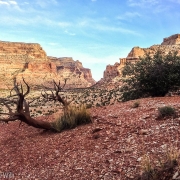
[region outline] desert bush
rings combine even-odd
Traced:
[[[96,103],[96,107],[100,107],[101,105],[98,103]]]
[[[147,180],[151,180],[156,178],[156,174],[155,169],[154,169],[151,161],[149,156],[148,155],[144,155],[146,156],[143,156],[141,163],[142,172],[143,172],[141,176],[142,179]],[[138,180],[140,180],[139,178],[141,177],[139,177]]]
[[[40,110],[38,110],[37,113],[42,114],[42,111]]]
[[[86,108],[88,109],[92,107],[92,104],[86,104]]]
[[[149,156],[147,155],[144,156],[141,163],[142,174],[136,177],[135,176],[135,180],[167,180],[174,179],[173,177],[175,172],[177,171],[177,168],[179,165],[178,159],[180,154],[178,148],[172,147],[170,147],[166,149],[165,154],[164,160],[163,162],[159,161],[160,165],[159,167],[154,167],[154,166],[151,161]]]
[[[137,101],[133,103],[131,107],[134,108],[135,108],[139,107],[140,103],[141,102]]]
[[[158,108],[158,118],[171,117],[169,116],[176,117],[177,114],[175,108],[174,108],[170,106],[166,106]]]
[[[60,132],[61,131],[67,129],[71,129],[83,124],[93,123],[92,122],[91,117],[89,112],[87,111],[86,107],[82,105],[83,106],[75,107],[71,106],[66,110],[65,110],[63,115],[57,118],[53,125],[56,130]]]
[[[180,56],[177,56],[177,52],[166,54],[168,55],[163,55],[162,51],[158,51],[152,56],[146,53],[144,57],[140,57],[140,60],[136,63],[135,64],[131,63],[127,63],[122,72],[123,78],[122,80],[123,84],[120,90],[122,94],[121,100],[126,101],[136,99],[143,97],[153,96],[151,97],[163,96],[165,95],[176,86],[180,86]]]

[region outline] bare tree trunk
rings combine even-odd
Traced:
[[[16,95],[13,95],[18,97],[18,99],[16,103],[16,112],[13,112],[9,105],[9,104],[13,102],[14,103],[15,101],[8,100],[2,99],[0,99],[1,103],[3,103],[9,111],[9,113],[0,113],[1,114],[8,115],[8,118],[4,119],[0,119],[1,122],[9,123],[7,122],[11,121],[20,120],[20,121],[25,123],[33,127],[48,130],[58,131],[53,127],[52,123],[46,121],[38,120],[35,119],[30,116],[29,105],[26,101],[25,98],[30,91],[30,87],[29,86],[25,81],[23,77],[23,82],[24,82],[27,88],[27,90],[24,94],[23,91],[22,85],[19,86],[16,82],[16,79],[14,79],[14,87],[13,89],[16,93]]]

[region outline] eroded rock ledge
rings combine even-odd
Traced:
[[[154,45],[148,48],[133,47],[132,49],[126,58],[120,58],[119,61],[120,59],[119,63],[115,63],[114,65],[109,65],[107,66],[105,71],[104,72],[103,80],[111,80],[114,78],[121,76],[122,69],[126,63],[126,62],[130,62],[134,63],[138,61],[139,59],[139,57],[143,57],[145,54],[146,53],[150,53],[152,56],[158,49],[161,50],[164,54],[168,54],[170,52],[177,51],[179,56],[180,54],[180,34],[176,34],[169,37],[163,39],[163,43],[162,41],[161,45]]]
[[[59,80],[64,81],[65,78],[68,79],[66,88],[88,87],[96,83],[92,77],[91,70],[83,67],[81,62],[75,61],[70,57],[63,57],[59,58],[46,56],[46,53],[39,44],[35,43],[30,43],[10,42],[0,41],[0,89],[7,89],[11,87],[12,83],[12,79],[15,77],[20,80],[22,75],[30,85],[34,87],[45,85],[51,86],[52,79],[56,79]]]

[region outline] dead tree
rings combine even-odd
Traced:
[[[9,98],[16,97],[17,97],[17,100],[14,100],[1,98],[0,101],[8,110],[10,112],[6,113],[0,113],[2,115],[4,115],[8,117],[6,118],[0,118],[0,121],[3,122],[7,123],[11,121],[15,121],[18,120],[25,123],[30,126],[34,126],[33,127],[47,130],[51,130],[56,131],[56,129],[54,129],[52,123],[45,121],[41,120],[37,120],[31,117],[29,108],[29,104],[25,99],[25,97],[29,94],[30,90],[30,88],[29,86],[23,78],[23,81],[26,86],[27,89],[26,92],[24,92],[22,84],[18,84],[16,81],[16,79],[14,79],[14,88],[11,90]],[[16,104],[16,109],[14,113],[10,107],[11,102]],[[15,95],[11,95],[12,91],[15,91]]]
[[[57,84],[53,79],[54,89],[55,92],[54,93],[52,89],[51,92],[51,94],[48,94],[47,91],[44,90],[44,95],[42,92],[41,90],[41,95],[46,99],[49,101],[53,101],[56,102],[56,101],[60,102],[63,106],[64,111],[68,110],[68,107],[73,100],[68,102],[66,99],[61,97],[59,93],[63,90],[66,84],[67,80],[66,78],[65,81],[65,82],[63,86],[61,86],[60,80]]]

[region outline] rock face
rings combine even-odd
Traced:
[[[30,85],[34,87],[35,86],[37,87],[43,85],[48,85],[50,86],[53,79],[62,81],[66,78],[68,79],[67,83],[67,87],[71,88],[82,87],[88,87],[94,84],[95,82],[92,77],[90,69],[84,68],[81,62],[75,61],[71,58],[62,58],[48,57],[45,52],[39,44],[33,43],[24,43],[8,42],[0,41],[0,89],[4,89],[11,88],[13,79],[15,76],[18,80],[22,80],[22,75]]]
[[[132,49],[126,58],[120,58],[120,63],[116,63],[113,65],[108,65],[105,70],[104,73],[103,79],[107,80],[111,80],[116,77],[119,76],[121,76],[122,69],[126,63],[127,62],[135,63],[136,62],[139,60],[139,57],[142,57],[146,54],[144,53],[149,53],[152,55],[158,50],[162,51],[165,54],[169,54],[167,53],[177,51],[179,56],[180,54],[180,34],[176,34],[166,38],[164,38],[162,43],[160,44],[162,45],[154,45],[148,48],[133,47]]]
[[[105,79],[110,78],[111,79],[117,76],[119,76],[120,68],[120,63],[116,63],[113,65],[108,65],[106,66],[106,70],[104,71],[104,75],[103,76]]]
[[[68,79],[67,84],[68,82],[67,86],[71,88],[76,87],[89,87],[96,83],[95,82],[92,77],[91,70],[87,68],[84,68],[82,64],[79,60],[74,61],[72,58],[73,57],[61,57],[63,58],[48,57],[48,58],[56,69],[56,71],[55,71],[58,76],[60,76],[60,79]]]
[[[173,45],[180,44],[180,34],[176,34],[171,36],[167,38],[165,38],[163,39],[163,43],[160,44],[163,45]]]

